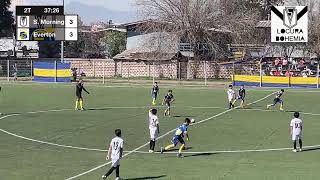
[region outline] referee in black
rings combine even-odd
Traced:
[[[79,110],[80,107],[80,110],[84,110],[83,105],[82,90],[89,94],[91,94],[85,89],[83,80],[79,80],[79,81],[76,85],[76,99],[77,97],[76,101],[75,110]]]

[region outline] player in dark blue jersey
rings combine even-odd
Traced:
[[[172,93],[172,90],[169,90],[167,94],[165,96],[163,100],[162,105],[163,105],[165,104],[167,108],[166,109],[164,112],[164,116],[170,116],[171,106],[172,102],[176,101],[175,100],[174,97]]]
[[[234,107],[234,104],[235,104],[237,100],[241,100],[240,107],[243,108],[244,106],[244,104],[246,93],[244,86],[241,86],[238,92],[238,96],[236,98],[233,102],[233,103],[232,103]]]
[[[151,95],[152,93],[152,97],[153,101],[152,99],[152,105],[156,105],[156,102],[159,91],[158,83],[156,82],[155,82],[152,88]]]
[[[267,109],[269,109],[271,107],[275,106],[276,104],[280,104],[280,110],[283,111],[283,106],[284,102],[283,102],[282,98],[281,98],[284,92],[284,89],[279,90],[281,91],[276,92],[276,96],[275,99],[274,99],[272,104],[267,105]]]
[[[178,157],[182,157],[182,150],[185,149],[186,144],[183,138],[186,137],[187,142],[189,140],[188,127],[191,123],[191,120],[188,118],[186,118],[184,123],[177,128],[171,141],[171,144],[165,147],[166,148],[161,147],[161,153],[162,153],[171,149],[175,147],[180,141],[181,145],[179,151],[177,155]]]

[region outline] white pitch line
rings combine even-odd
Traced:
[[[224,153],[240,153],[257,152],[262,152],[279,151],[292,150],[292,146],[291,148],[287,147],[288,148],[279,148],[261,149],[257,149],[239,150],[225,150],[207,151],[186,151],[182,153],[184,154],[207,154]],[[311,146],[304,146],[303,149],[306,150],[313,148],[320,148],[320,145],[313,145]],[[137,151],[134,153],[146,154],[150,154],[149,152],[145,151]],[[164,154],[176,154],[176,152],[164,152]],[[156,154],[160,154],[160,152],[155,152]]]
[[[148,84],[148,83],[144,83],[140,84],[130,83],[127,85],[129,83],[120,83],[124,85],[119,85],[119,83],[113,83],[111,83],[115,85],[101,85],[98,83],[87,83],[89,87],[108,88],[151,88]],[[212,89],[219,90],[224,89],[219,87],[204,86],[200,84],[198,85],[187,85],[189,84],[183,85],[167,84],[163,84],[164,86],[162,87],[167,88],[173,88],[194,89]],[[283,88],[291,92],[296,93],[320,93],[320,90],[309,88],[311,90],[303,90],[308,88]],[[257,91],[262,92],[260,91],[269,92],[273,92],[276,90],[274,89],[279,89],[279,87],[253,87],[247,86],[248,91]],[[57,84],[49,83],[36,83],[32,82],[28,83],[20,83],[14,84],[16,83],[10,83],[4,82],[1,84],[11,85],[32,86],[37,85],[41,86],[42,85],[55,85]],[[75,85],[73,84],[59,84],[59,86],[72,87]],[[232,82],[226,82],[226,84],[230,84]],[[149,83],[150,84],[152,84],[152,82]]]
[[[12,133],[2,129],[0,129],[2,132],[15,137],[29,141],[33,142],[37,142],[37,143],[49,145],[66,148],[73,149],[84,150],[88,151],[107,152],[107,150],[102,149],[88,148],[73,146],[68,145],[64,145],[43,141],[30,138],[29,138]],[[213,153],[211,154],[218,153],[237,153],[256,152],[260,152],[279,151],[290,150],[293,148],[275,148],[273,149],[263,149],[235,150],[226,150],[206,151],[185,151],[184,154],[206,154]],[[146,154],[150,154],[150,152],[144,151],[138,151],[138,147],[137,150],[129,151],[123,151],[127,153],[133,152],[132,153]],[[16,116],[20,114],[11,114],[13,115],[8,115],[0,118],[1,119],[3,119],[12,116]],[[311,146],[306,146],[303,148],[311,148],[320,147],[320,145],[315,145]],[[176,154],[176,152],[165,152],[165,154]],[[155,152],[155,154],[160,154],[160,152]]]
[[[66,145],[49,142],[35,139],[30,138],[13,133],[3,129],[0,129],[0,131],[6,134],[22,139],[33,142],[37,142],[38,143],[43,144],[60,147],[74,149],[90,151],[105,152],[107,152],[107,150],[94,148],[78,147],[79,146]],[[53,112],[57,112],[71,110],[73,109],[62,109],[60,110],[53,110],[28,112],[26,113],[38,113]],[[272,110],[254,109],[243,109],[241,110],[252,111],[256,111],[275,112],[279,112],[277,111]],[[228,108],[218,107],[193,107],[191,108],[208,109],[226,109]],[[8,117],[22,115],[20,114],[10,114],[12,115],[7,115],[0,118],[0,120]],[[139,107],[109,107],[112,108],[141,108]],[[300,114],[313,115],[320,115],[320,114],[306,113],[302,113]],[[148,153],[150,152],[138,151],[134,151],[134,153]],[[213,151],[216,152],[230,152],[228,151]],[[253,150],[238,150],[241,151],[249,151],[249,152]],[[197,152],[187,152],[190,153],[199,153]],[[126,152],[132,152],[130,151],[123,151]],[[207,153],[205,152],[198,152],[201,153]],[[214,152],[212,151],[207,151],[210,152]],[[239,151],[234,151],[237,152]]]
[[[107,165],[111,164],[111,161],[108,162],[93,168],[89,170],[79,174],[65,179],[66,180],[71,180],[82,176],[94,171],[103,167]],[[203,123],[212,119],[220,116],[233,110],[233,109],[227,109],[229,110],[224,111],[220,113],[210,117],[202,120],[198,122],[193,124],[194,125],[198,124]],[[129,152],[124,155],[123,157],[125,157],[146,146],[150,143],[148,142],[144,144]],[[263,100],[266,99],[274,94],[275,93],[272,93],[260,99],[248,104],[249,105],[254,104]],[[169,131],[161,136],[157,138],[157,140],[162,138],[168,135],[176,130],[176,128]],[[235,109],[239,108],[239,106],[235,108],[233,108]]]
[[[280,111],[269,109],[260,109],[256,108],[250,109],[243,108],[240,110],[247,111],[255,111],[270,112],[278,112]],[[229,108],[217,107],[192,107],[190,108],[197,109],[227,109]],[[309,115],[316,116],[320,116],[320,114],[315,113],[301,112],[300,113],[300,114]],[[282,111],[286,113],[290,113],[292,112]]]
[[[26,140],[39,143],[44,144],[61,147],[75,149],[91,151],[106,152],[108,150],[89,148],[79,147],[67,145],[63,145],[34,139],[29,138],[12,133],[2,129],[0,129],[0,131],[1,131],[9,135]],[[261,149],[243,150],[217,151],[213,151],[193,152],[189,151],[183,152],[186,154],[193,154],[214,153],[235,153],[256,152],[281,151],[285,150],[289,150],[292,148],[276,148],[274,149]],[[135,149],[131,151],[124,151],[128,153],[123,156],[123,157],[127,156],[133,153],[149,154],[149,152],[141,151],[137,151],[140,149],[144,147],[150,143],[146,143]],[[112,162],[107,162],[90,170],[73,177],[66,179],[67,180],[76,178],[101,168],[111,163]],[[205,122],[212,119],[213,118],[220,116],[230,111],[232,111],[232,109],[229,109],[225,111],[216,115],[200,121],[194,124],[194,125]],[[71,110],[73,109],[61,109],[59,110],[52,110],[42,111],[26,112],[29,113],[36,113],[55,112]],[[254,102],[247,104],[250,105],[256,103],[265,99],[269,97],[274,94],[269,94],[269,95]],[[0,120],[8,117],[22,115],[20,114],[12,114],[1,117],[0,116]],[[162,138],[173,132],[175,128],[159,137],[158,139]],[[210,108],[221,109],[225,109],[227,108],[217,107],[191,107],[194,108]],[[146,108],[144,107],[104,107],[107,108]],[[312,146],[306,146],[303,148],[311,148],[320,147],[320,145],[316,145]],[[248,110],[271,111],[273,110],[251,109],[244,109]],[[175,152],[166,152],[166,154],[177,153]],[[305,113],[306,114],[314,115],[318,115],[319,114]],[[237,107],[233,109],[238,109],[240,107]],[[158,153],[160,152],[155,152]]]

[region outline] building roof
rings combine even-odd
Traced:
[[[171,53],[153,52],[141,52],[131,49],[130,50],[126,50],[123,52],[117,55],[112,59],[116,60],[135,61],[168,61],[172,60],[176,57],[178,57],[178,53]]]
[[[120,25],[126,27],[130,26],[142,24],[150,22],[158,22],[156,20],[148,19],[146,20],[141,20],[127,23],[123,24]]]
[[[127,29],[119,28],[105,28],[101,29],[98,29],[93,31],[91,30],[83,29],[79,31],[84,32],[94,32],[92,33],[99,32],[97,33],[101,32],[112,31],[124,32],[125,34],[126,30]]]
[[[233,32],[225,27],[220,27],[218,28],[211,28],[207,30],[210,31],[211,31],[219,33],[231,33]]]
[[[267,21],[260,21],[256,24],[256,28],[271,28],[271,21],[269,20],[265,20]]]

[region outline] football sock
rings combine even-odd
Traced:
[[[302,149],[302,140],[300,138],[299,141],[300,149]]]
[[[175,145],[173,144],[167,146],[166,145],[165,150],[168,150],[175,147]]]
[[[154,152],[155,146],[155,141],[152,141],[152,146],[151,148]]]
[[[183,143],[179,149],[179,153],[180,155],[185,146]]]
[[[153,145],[153,141],[151,139],[150,141],[150,150],[152,150]]]
[[[293,144],[294,149],[296,149],[296,141],[294,141]]]
[[[283,109],[283,105],[281,103],[280,108],[280,110]]]
[[[119,177],[120,171],[120,166],[119,164],[116,168],[116,177],[119,178],[120,176]]]
[[[83,108],[83,101],[81,100],[79,101],[80,107],[82,110]]]
[[[78,100],[76,100],[75,109],[78,109]]]
[[[117,169],[115,167],[111,167],[110,170],[104,175],[107,177],[115,170],[113,169]]]

